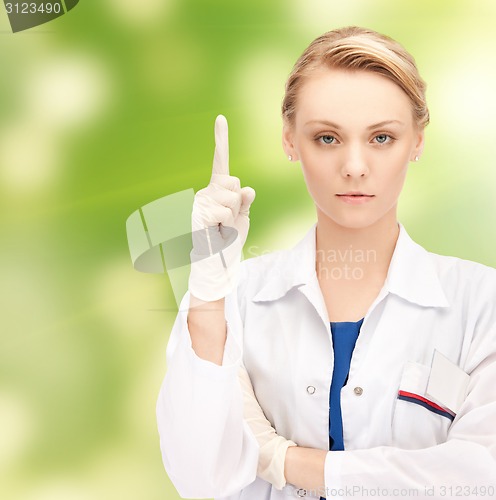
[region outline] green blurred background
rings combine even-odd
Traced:
[[[280,144],[281,123],[279,112],[285,80],[296,59],[312,39],[327,30],[351,24],[364,25],[392,36],[411,51],[427,84],[432,123],[427,127],[425,152],[420,162],[412,165],[399,206],[399,217],[413,238],[431,251],[463,257],[496,267],[494,216],[496,209],[495,123],[496,119],[496,2],[489,0],[461,1],[330,0],[220,1],[198,0],[82,0],[74,10],[53,22],[13,35],[2,4],[0,11],[0,304],[0,499],[31,500],[154,500],[179,498],[162,467],[155,417],[155,402],[165,370],[165,347],[178,308],[166,275],[144,275],[133,270],[127,247],[125,220],[135,209],[159,197],[188,188],[200,189],[208,183],[213,152],[213,122],[218,112],[227,115],[230,127],[231,173],[256,190],[246,257],[296,243],[316,218],[298,165],[287,163]]]

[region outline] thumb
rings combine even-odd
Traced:
[[[248,186],[241,189],[242,201],[239,214],[244,215],[249,215],[249,210],[251,205],[255,198],[256,194],[255,190]]]

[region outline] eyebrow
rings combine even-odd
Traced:
[[[386,120],[371,125],[367,127],[367,130],[395,123],[402,125],[405,123],[398,120]],[[336,129],[342,129],[339,125],[329,121],[325,120],[311,120],[305,124],[305,126],[314,123],[327,125],[332,127]]]

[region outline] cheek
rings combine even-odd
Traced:
[[[390,165],[390,168],[379,174],[377,178],[379,185],[383,186],[384,194],[394,198],[398,196],[401,191],[404,184],[406,178],[408,165],[406,166],[400,165],[398,168],[398,165]]]
[[[330,174],[334,163],[329,158],[329,154],[326,153],[313,145],[310,145],[300,149],[300,161],[305,178],[309,181],[317,181],[330,178]]]
[[[319,160],[318,155],[314,155],[312,158],[307,156],[300,158],[301,167],[302,169],[303,175],[307,184],[318,185],[329,181],[331,177],[331,170],[328,166],[326,169],[325,163]]]
[[[315,202],[319,205],[327,200],[330,194],[334,191],[333,187],[336,183],[333,181],[333,177],[329,171],[324,168],[318,168],[316,165],[302,164],[302,171],[307,190]]]

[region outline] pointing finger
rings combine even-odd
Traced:
[[[222,115],[218,115],[215,122],[215,150],[213,163],[212,174],[218,174],[229,175],[229,158],[228,135],[228,126],[226,118]]]

